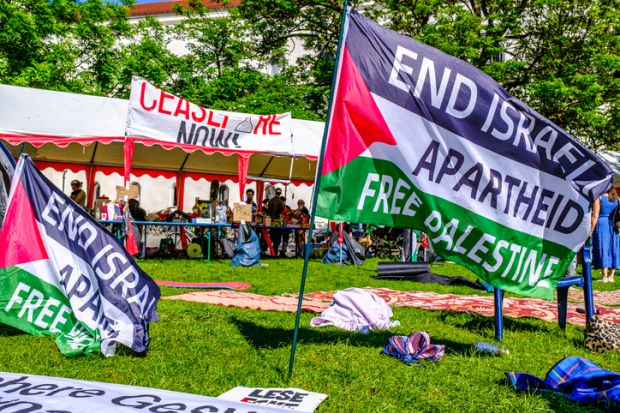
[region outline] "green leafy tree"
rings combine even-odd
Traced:
[[[366,15],[399,32],[467,61],[491,75],[510,92],[594,148],[617,146],[620,141],[619,96],[619,0],[598,0],[587,2],[577,2],[570,0],[380,0],[373,2],[360,2],[359,9]],[[267,48],[282,47],[292,39],[302,39],[308,55],[299,61],[301,70],[315,77],[317,87],[325,86],[334,66],[328,63],[335,53],[342,2],[328,0],[245,0],[240,11]]]
[[[132,76],[140,76],[158,87],[173,88],[178,82],[180,69],[182,65],[182,58],[173,54],[169,48],[170,43],[176,38],[174,33],[165,27],[153,17],[146,17],[133,26],[129,36],[125,39],[117,65],[118,72],[117,76],[118,81],[113,93],[115,97],[129,97]]]
[[[121,5],[110,4],[102,0],[90,0],[83,2],[77,2],[66,0],[6,0],[0,2],[0,82],[18,85],[97,94],[108,94],[117,84],[117,66],[122,54],[122,47],[117,40],[129,36],[131,29],[128,19],[127,8]]]

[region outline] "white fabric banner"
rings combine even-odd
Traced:
[[[238,401],[254,405],[265,406],[273,406],[299,412],[310,413],[314,412],[316,409],[327,396],[326,394],[311,392],[296,388],[253,388],[238,386],[219,396],[218,399],[233,401]]]
[[[180,145],[184,144],[221,151],[236,152],[240,151],[270,153],[294,156],[290,126],[291,114],[251,115],[206,109],[153,86],[142,78],[134,77],[132,82],[126,133],[131,137],[141,137]]]
[[[250,405],[243,403],[210,397],[143,387],[31,375],[0,372],[0,411],[16,413],[40,412],[75,413],[112,412],[118,413],[141,412],[154,412],[167,413],[180,412],[203,413],[212,412],[239,413],[285,412],[288,410],[262,405]]]

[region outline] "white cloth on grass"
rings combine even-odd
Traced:
[[[314,317],[309,324],[313,327],[334,326],[348,331],[361,332],[365,333],[371,330],[389,330],[389,328],[400,325],[399,321],[392,321],[390,320],[393,315],[391,308],[386,304],[384,300],[375,294],[356,288],[349,288],[335,293],[331,305],[318,317]]]

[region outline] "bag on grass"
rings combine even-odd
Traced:
[[[230,264],[232,266],[242,266],[246,267],[260,264],[260,247],[258,238],[254,231],[248,226],[242,223],[239,229],[239,234],[235,248],[234,255]]]
[[[584,346],[592,351],[603,352],[611,350],[620,351],[620,325],[603,319],[599,317],[594,317],[588,324],[585,333]]]

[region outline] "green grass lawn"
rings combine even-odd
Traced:
[[[516,393],[507,386],[504,371],[526,371],[543,377],[551,366],[565,356],[587,357],[606,369],[620,371],[620,353],[599,354],[590,352],[583,347],[583,329],[569,325],[565,334],[555,324],[533,319],[505,319],[505,337],[502,346],[510,350],[510,355],[500,357],[480,356],[470,351],[474,341],[494,342],[493,319],[473,314],[394,308],[394,317],[402,324],[391,332],[373,332],[367,335],[352,334],[335,328],[311,329],[309,323],[314,314],[304,313],[293,378],[286,381],[295,314],[257,311],[183,302],[162,300],[158,306],[161,321],[151,324],[151,346],[147,356],[136,356],[122,349],[116,357],[108,359],[99,356],[70,359],[63,357],[50,337],[33,337],[0,326],[0,362],[2,371],[44,375],[136,385],[215,396],[238,385],[258,387],[296,387],[330,395],[320,407],[319,412],[578,412],[597,411],[554,396]],[[153,278],[195,282],[242,281],[253,285],[249,292],[267,295],[298,292],[303,261],[282,259],[264,261],[270,266],[261,268],[232,268],[225,262],[202,263],[186,260],[147,260],[139,263]],[[376,273],[377,260],[370,260],[362,267],[324,266],[317,262],[310,262],[306,292],[368,286],[387,287],[398,290],[430,290],[442,293],[486,294],[469,288],[423,284],[401,281],[379,281],[370,277]],[[428,331],[433,343],[447,345],[446,354],[440,362],[408,366],[379,352],[390,334],[409,334],[416,331]],[[470,272],[452,264],[432,268],[437,273],[475,278]],[[162,287],[162,295],[172,295],[187,291]],[[610,290],[614,285],[596,283],[594,288]],[[620,287],[620,277],[616,277],[616,288]]]

